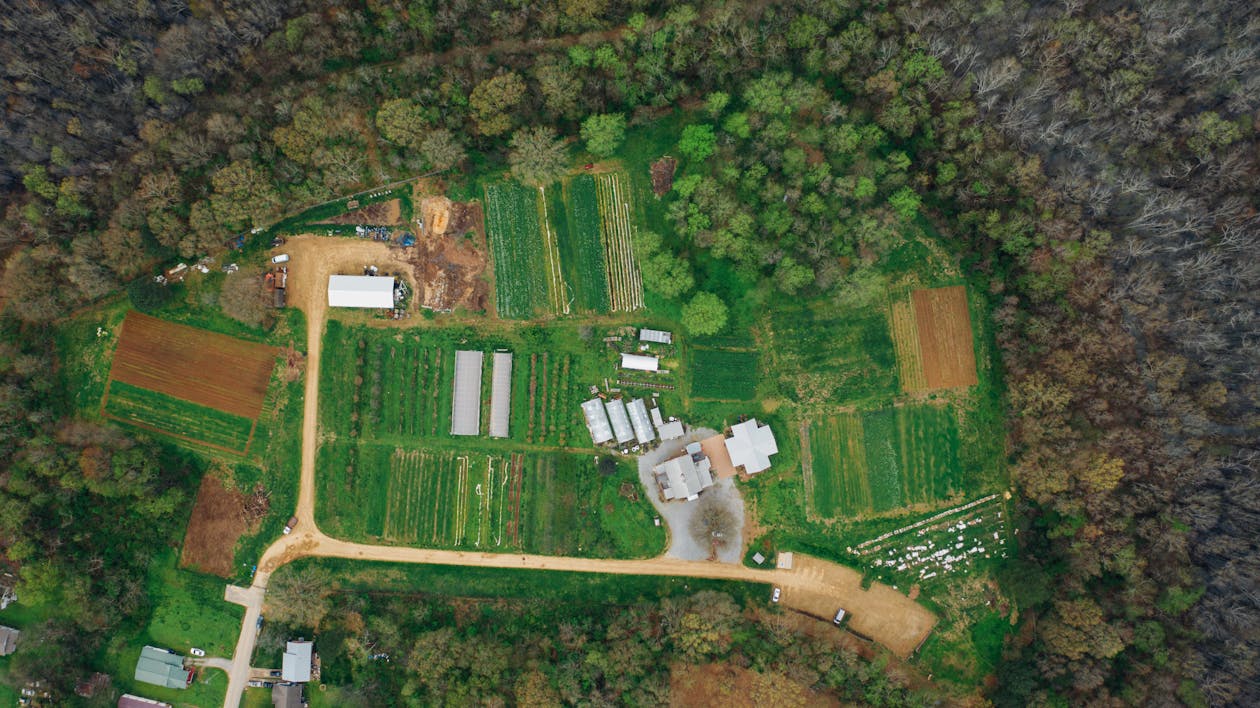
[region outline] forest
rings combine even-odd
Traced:
[[[987,282],[1001,358],[1009,432],[1006,447],[1019,498],[1021,552],[1000,575],[1020,614],[986,696],[996,703],[1251,705],[1260,703],[1260,556],[1258,325],[1260,14],[1246,1],[1038,2],[801,0],[782,3],[550,1],[132,2],[9,4],[0,38],[0,185],[3,319],[0,340],[0,543],[25,597],[56,597],[63,609],[13,671],[51,661],[82,669],[110,632],[145,617],[144,589],[128,580],[187,513],[189,464],[160,443],[74,418],[58,375],[59,350],[47,327],[77,309],[127,290],[139,301],[157,266],[219,250],[230,237],[336,196],[417,174],[501,168],[540,182],[576,149],[596,156],[625,129],[671,116],[684,122],[669,226],[638,243],[646,286],[664,299],[683,299],[697,257],[720,259],[786,297],[803,292],[858,302],[883,288],[870,264],[907,230],[935,233]]]

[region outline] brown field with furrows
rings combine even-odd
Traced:
[[[279,351],[276,347],[257,344],[196,328],[172,323],[132,311],[125,317],[110,373],[110,379],[147,389],[251,419],[258,418]]]
[[[247,530],[246,495],[228,488],[216,477],[208,473],[202,480],[183,543],[180,565],[223,577],[229,577],[233,572],[234,550],[237,539]]]
[[[949,388],[973,385],[978,383],[972,329],[965,286],[954,286],[927,290],[915,290],[912,294],[914,313],[924,374],[928,388]]]

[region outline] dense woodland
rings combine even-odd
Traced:
[[[144,542],[176,522],[180,499],[162,493],[179,466],[152,465],[161,455],[122,433],[74,422],[57,388],[53,347],[41,326],[170,260],[215,250],[232,233],[335,195],[428,170],[505,167],[539,180],[579,149],[600,155],[622,120],[634,127],[683,107],[690,112],[677,154],[683,161],[670,207],[675,229],[640,243],[647,285],[667,297],[684,297],[691,254],[709,252],[786,292],[852,299],[880,286],[866,266],[907,229],[934,228],[989,285],[1009,402],[1011,464],[1023,501],[1022,553],[1002,576],[1020,611],[1021,630],[1010,638],[990,697],[1003,706],[1047,701],[1255,705],[1260,702],[1260,585],[1256,319],[1260,273],[1256,120],[1260,110],[1260,16],[1248,2],[803,2],[675,5],[568,0],[556,3],[426,2],[351,3],[8,3],[0,45],[5,116],[0,125],[0,247],[7,249],[0,405],[0,488],[6,553],[21,569],[25,593],[66,592],[65,622],[97,634],[144,611],[144,601],[114,575],[144,562]],[[117,508],[141,509],[155,523],[119,530]]]

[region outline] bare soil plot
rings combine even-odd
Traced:
[[[710,459],[712,472],[718,479],[737,476],[737,471],[734,467],[724,441],[726,436],[720,434],[701,440],[701,448],[705,455]]]
[[[948,388],[974,385],[978,382],[975,358],[972,328],[964,285],[926,290],[915,290],[912,295],[916,325],[925,378],[929,388]]]
[[[238,491],[228,489],[219,478],[208,473],[202,479],[183,543],[180,565],[223,577],[231,577],[233,570],[234,550],[237,539],[248,529],[249,523],[246,511],[248,497]]]
[[[251,419],[258,418],[279,352],[277,348],[250,342],[196,328],[168,322],[132,311],[128,313],[122,325],[120,339],[110,372],[111,379]]]
[[[451,200],[444,196],[430,196],[423,199],[420,204],[425,236],[442,236],[446,233],[450,225],[451,212],[453,204]]]
[[[420,306],[437,311],[449,311],[458,308],[474,311],[485,311],[489,304],[490,285],[483,276],[488,266],[488,256],[481,206],[474,203],[453,203],[446,199],[448,206],[443,236],[430,231],[414,248],[409,249],[415,282],[418,290]],[[430,218],[440,220],[439,216],[425,215],[426,229],[430,224]]]
[[[929,610],[893,588],[879,583],[873,583],[867,591],[861,588],[861,573],[850,568],[797,553],[791,581],[786,580],[781,602],[786,606],[817,618],[829,621],[841,607],[850,613],[848,627],[852,632],[878,642],[903,659],[914,652],[935,626],[937,619]]]
[[[330,223],[348,225],[368,225],[391,226],[401,224],[401,204],[399,198],[367,205],[360,209],[325,220],[324,223]]]

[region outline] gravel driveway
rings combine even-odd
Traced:
[[[692,429],[681,439],[666,442],[656,449],[639,457],[639,476],[648,497],[670,531],[670,544],[665,556],[685,560],[708,560],[710,549],[695,542],[688,531],[690,520],[699,507],[699,500],[663,502],[652,472],[653,467],[682,453],[688,443],[716,435],[716,431],[706,428]],[[720,552],[717,561],[725,563],[740,563],[743,555],[742,532],[744,521],[744,504],[733,477],[716,481],[714,486],[702,492],[701,498],[712,495],[719,497],[728,504],[737,521],[735,537],[741,541],[729,545]]]

